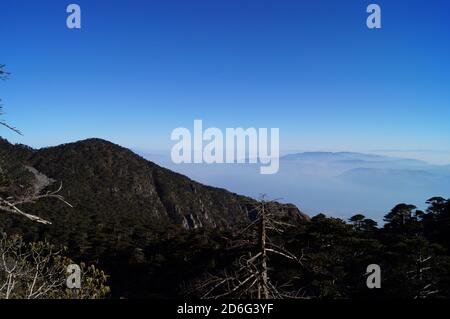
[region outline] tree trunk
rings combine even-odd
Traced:
[[[258,299],[269,299],[268,284],[267,263],[266,240],[266,214],[265,203],[263,203],[261,213],[260,219],[259,240],[259,248],[261,253],[261,257],[260,276],[258,287]]]

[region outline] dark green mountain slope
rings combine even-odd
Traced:
[[[105,219],[112,217],[131,219],[135,218],[151,222],[168,222],[182,225],[186,228],[226,226],[245,220],[256,201],[249,198],[231,193],[225,190],[206,186],[195,182],[186,177],[163,168],[142,158],[129,150],[100,139],[90,139],[83,141],[30,152],[25,162],[45,175],[64,183],[63,194],[69,202],[75,206],[74,210],[77,214],[81,212],[94,213]],[[293,205],[280,205],[281,210],[302,217],[306,217]]]

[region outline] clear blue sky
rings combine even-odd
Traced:
[[[0,94],[7,112],[5,119],[23,130],[25,136],[19,137],[2,130],[1,135],[13,141],[40,147],[91,137],[105,138],[126,146],[150,149],[167,149],[171,146],[170,133],[176,126],[192,127],[194,119],[204,119],[204,126],[229,127],[280,127],[282,149],[361,151],[374,149],[417,150],[450,150],[450,2],[446,0],[396,1],[325,0],[295,1],[273,0],[173,0],[124,1],[77,0],[67,1],[43,0],[36,1],[2,0],[0,4],[0,63],[6,64],[12,75],[9,81],[0,83]],[[66,7],[72,1],[82,7],[82,30],[70,30],[65,27]],[[366,26],[366,6],[376,2],[382,6],[382,30],[369,30]]]

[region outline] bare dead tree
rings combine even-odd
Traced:
[[[5,65],[1,64],[0,65],[0,80],[5,80],[9,78],[10,73],[5,70]],[[21,135],[23,134],[16,128],[10,125],[3,120],[0,120],[0,125],[5,127]],[[3,108],[3,106],[1,102],[2,101],[0,98],[0,116],[4,115]]]
[[[242,238],[237,240],[238,243],[232,245],[233,249],[240,247],[244,247],[245,254],[240,256],[235,262],[231,270],[223,270],[220,275],[206,274],[203,279],[196,281],[187,291],[187,295],[192,293],[199,294],[202,299],[214,299],[231,297],[238,298],[274,299],[295,298],[304,298],[304,293],[300,290],[294,291],[290,290],[290,283],[279,284],[271,282],[269,274],[271,267],[269,267],[270,255],[277,255],[294,262],[301,266],[303,258],[303,252],[298,256],[286,249],[280,244],[275,244],[269,235],[270,230],[280,234],[284,232],[286,228],[293,225],[278,220],[278,215],[276,211],[279,204],[274,201],[266,201],[264,195],[255,209],[256,213],[255,219],[240,232],[241,236],[250,238]]]
[[[41,199],[48,198],[53,198],[58,200],[64,203],[70,207],[74,207],[64,199],[64,197],[59,194],[62,189],[62,182],[58,189],[54,191],[49,191],[44,194],[36,193],[23,196],[15,198],[11,197],[4,198],[0,196],[0,210],[9,213],[20,215],[35,222],[46,224],[51,224],[51,222],[40,217],[36,215],[30,214],[23,211],[20,207],[21,205],[34,203]]]
[[[40,243],[38,244],[26,245],[18,235],[10,238],[3,234],[0,238],[0,298],[7,299],[15,298],[32,299],[36,299],[44,296],[48,296],[51,291],[60,290],[64,288],[65,269],[59,263],[55,262],[60,254],[61,250],[55,250],[53,246]]]
[[[104,272],[91,265],[88,267],[83,263],[80,264],[81,272],[81,287],[76,289],[68,289],[66,285],[67,275],[67,266],[74,262],[63,255],[64,250],[46,242],[25,243],[21,237],[16,235],[8,237],[6,234],[0,234],[0,299],[96,299],[103,298],[109,294],[109,287],[106,286],[107,276]]]
[[[433,295],[434,295],[440,292],[436,288],[436,284],[430,275],[430,273],[432,270],[431,262],[433,261],[433,256],[429,254],[422,255],[424,253],[419,249],[418,253],[415,260],[415,269],[407,272],[408,278],[413,282],[417,283],[417,287],[416,292],[414,299],[424,299],[428,298]]]
[[[10,125],[3,120],[0,120],[0,125],[5,127],[20,135],[22,135],[21,131],[13,126]],[[0,101],[0,116],[4,115],[3,109],[3,105],[1,103],[1,98]]]

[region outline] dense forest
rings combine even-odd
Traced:
[[[274,256],[269,259],[270,269],[269,275],[273,282],[289,282],[289,290],[300,292],[297,297],[312,298],[448,298],[450,294],[450,201],[436,196],[428,201],[429,207],[424,213],[411,205],[399,204],[386,215],[384,227],[378,228],[375,222],[360,215],[353,216],[348,223],[339,219],[318,215],[307,221],[295,221],[283,219],[291,224],[282,234],[274,233],[271,240],[302,256],[300,264]],[[0,229],[9,233],[21,233],[28,241],[45,240],[70,247],[68,254],[76,260],[94,263],[106,271],[112,298],[165,298],[186,297],[199,298],[192,283],[202,279],[206,274],[217,274],[233,266],[237,259],[247,252],[248,248],[233,244],[249,236],[251,232],[242,233],[244,224],[228,229],[202,229],[188,230],[178,225],[153,226],[133,225],[119,225],[112,221],[93,231],[87,227],[82,227],[80,236],[72,237],[54,228],[45,230],[16,218],[6,220],[2,217]],[[382,271],[382,289],[367,289],[365,274],[368,264],[379,264]]]

